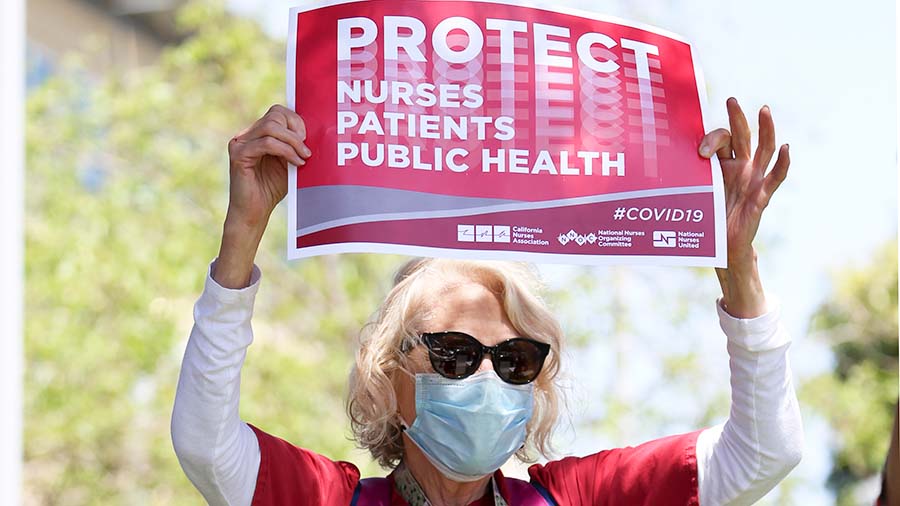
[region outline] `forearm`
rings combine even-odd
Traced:
[[[267,223],[251,223],[241,218],[237,214],[229,210],[225,220],[219,254],[215,264],[215,269],[211,274],[213,279],[222,287],[232,289],[239,289],[249,286],[257,250]]]
[[[803,430],[788,357],[789,337],[778,321],[778,313],[769,313],[752,320],[733,319],[720,308],[720,318],[724,329],[729,337],[728,350],[730,357],[732,400],[730,415],[726,423],[703,432],[698,439],[697,450],[701,502],[704,506],[753,504],[782,480],[799,461],[803,445]]]
[[[732,317],[746,319],[758,317],[766,313],[767,305],[764,292],[758,271],[757,258],[754,248],[748,247],[742,257],[729,252],[728,269],[716,269],[716,274],[722,290],[722,305]]]
[[[254,488],[260,458],[258,443],[252,430],[239,419],[240,374],[247,348],[253,339],[250,321],[258,277],[251,265],[250,286],[241,290],[228,290],[208,276],[205,289],[194,308],[195,323],[188,341],[177,389],[171,429],[174,446],[184,471],[210,504],[249,504]],[[222,272],[217,261],[210,270]]]

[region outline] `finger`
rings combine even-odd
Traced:
[[[247,137],[248,134],[267,121],[276,121],[299,135],[303,142],[306,137],[306,133],[305,124],[297,113],[281,105],[276,104],[270,107],[268,111],[251,126],[238,134],[237,138]]]
[[[251,141],[254,138],[273,137],[292,146],[298,155],[305,159],[311,155],[311,151],[302,141],[298,134],[288,129],[285,125],[273,118],[271,118],[258,125],[249,136]]]
[[[275,105],[269,111],[283,118],[289,130],[295,133],[302,144],[302,149],[298,152],[305,158],[309,158],[313,153],[305,143],[307,137],[307,133],[304,120],[294,111],[281,105]]]
[[[726,104],[728,111],[732,137],[732,144],[735,158],[749,160],[751,156],[751,134],[749,125],[745,116],[737,100],[733,96],[727,100]]]
[[[255,139],[245,143],[239,151],[239,156],[254,159],[259,159],[266,155],[278,157],[295,165],[305,165],[305,160],[301,158],[292,146],[274,137],[267,136]]]
[[[706,158],[710,158],[715,151],[720,158],[732,158],[731,137],[729,130],[720,128],[707,133],[701,141],[699,151],[700,155]]]
[[[250,126],[245,128],[235,135],[232,139],[233,140],[240,140],[246,137],[246,135],[257,125],[255,124],[259,122],[259,120]]]
[[[766,203],[767,205],[772,196],[786,178],[790,164],[789,144],[784,144],[780,149],[774,166],[772,170],[765,178],[763,182],[764,189],[766,196]]]
[[[301,117],[294,111],[278,103],[270,108],[269,113],[283,118],[288,128],[292,131],[296,132],[300,137],[301,141],[305,141],[307,132],[306,131],[305,124]]]
[[[760,175],[764,174],[774,154],[776,145],[774,140],[776,140],[774,123],[769,106],[764,106],[759,113],[759,141],[754,158],[754,166],[760,171]]]

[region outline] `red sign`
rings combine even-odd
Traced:
[[[290,168],[289,258],[339,252],[377,252],[586,263],[644,263],[723,266],[725,262],[724,203],[719,165],[696,154],[704,129],[702,117],[703,87],[690,43],[656,28],[566,9],[545,9],[500,2],[428,0],[377,0],[292,9],[288,51],[288,102],[305,120],[313,156],[304,168]]]

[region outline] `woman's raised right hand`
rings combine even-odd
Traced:
[[[286,196],[288,179],[287,170],[288,162],[301,167],[311,155],[310,149],[305,145],[306,131],[302,118],[292,110],[280,105],[275,105],[250,127],[231,139],[228,145],[230,161],[230,190],[228,215],[227,220],[235,221],[246,227],[264,229],[273,208]]]
[[[230,161],[230,185],[229,202],[219,254],[212,275],[219,284],[228,288],[243,288],[250,282],[255,255],[273,209],[286,196],[288,183],[287,164],[303,166],[311,155],[310,149],[305,145],[306,131],[303,120],[293,111],[280,105],[275,105],[250,127],[231,139],[228,145]]]

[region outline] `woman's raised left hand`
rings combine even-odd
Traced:
[[[756,255],[752,242],[758,229],[763,211],[780,185],[786,178],[790,162],[788,144],[780,146],[773,170],[766,172],[775,153],[776,144],[774,124],[770,110],[766,105],[759,111],[759,143],[754,153],[751,148],[751,131],[745,116],[735,97],[727,100],[730,130],[721,128],[708,133],[701,142],[699,149],[700,155],[709,158],[716,153],[721,164],[725,189],[728,263],[727,269],[716,269],[723,292],[723,306],[733,317],[750,318],[766,313],[767,308],[756,265]]]

